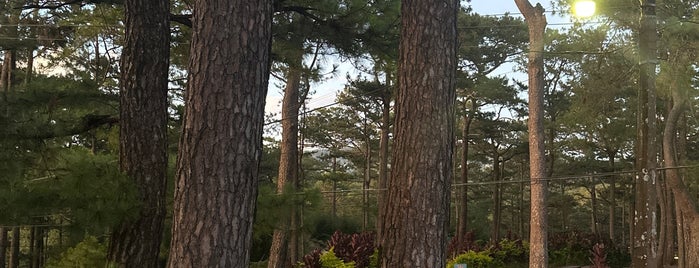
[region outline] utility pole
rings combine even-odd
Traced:
[[[637,125],[636,159],[635,201],[633,223],[632,268],[658,267],[657,252],[658,252],[657,213],[656,178],[657,154],[655,146],[656,127],[656,88],[655,84],[657,59],[657,20],[655,10],[655,0],[641,0],[640,28],[638,33],[640,74],[639,79]]]

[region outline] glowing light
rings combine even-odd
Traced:
[[[589,17],[594,15],[595,13],[596,5],[594,1],[585,0],[581,0],[574,3],[573,13],[578,17]]]

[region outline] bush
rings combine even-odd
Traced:
[[[450,258],[454,258],[459,255],[466,252],[471,251],[477,251],[475,252],[481,251],[481,246],[478,245],[476,241],[474,231],[470,231],[466,233],[461,237],[457,236],[452,238],[448,246],[448,255]]]
[[[447,263],[447,268],[453,268],[455,264],[460,264],[464,263],[468,265],[468,267],[475,268],[485,268],[489,266],[494,264],[494,259],[489,255],[487,251],[477,252],[471,250],[467,252],[459,255]]]
[[[74,247],[70,248],[60,255],[59,259],[50,259],[47,263],[46,268],[82,268],[105,267],[106,261],[107,242],[99,242],[97,238],[93,236],[88,236]]]
[[[523,263],[527,261],[529,253],[529,248],[528,244],[519,239],[512,239],[505,238],[489,249],[491,253],[490,255],[495,260],[493,261],[505,264]]]
[[[375,233],[346,234],[336,231],[327,243],[327,247],[325,251],[317,249],[303,257],[303,262],[298,266],[312,268],[326,267],[326,264],[322,262],[323,255],[331,251],[333,255],[346,264],[352,263],[354,267],[361,268],[372,267],[377,263],[378,253],[374,246]]]

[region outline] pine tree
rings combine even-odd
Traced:
[[[272,13],[272,1],[216,0],[196,0],[194,4],[193,30],[190,59],[188,88],[185,99],[185,111],[182,136],[178,153],[173,228],[168,267],[248,267],[258,182],[258,167],[261,154],[264,108],[269,72]]]
[[[452,166],[451,158],[453,151],[456,56],[457,21],[458,1],[434,2],[403,0],[401,8],[401,35],[398,69],[398,85],[396,101],[395,137],[391,175],[387,184],[386,200],[381,217],[381,267],[444,267],[446,263],[446,246]]]

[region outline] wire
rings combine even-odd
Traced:
[[[641,171],[635,170],[628,170],[623,171],[575,175],[555,176],[539,179],[544,182],[555,181],[588,180],[592,178],[595,178],[599,180],[611,179],[615,175],[625,175],[642,173]],[[499,181],[477,182],[460,183],[452,184],[451,187],[454,188],[466,186],[481,186],[503,184],[535,183],[538,181],[533,181],[529,179],[522,179],[520,180],[503,180]],[[320,191],[321,194],[344,194],[362,192],[374,192],[387,191],[387,188],[369,188],[365,189],[352,189],[329,191]],[[690,165],[670,167],[665,167],[657,168],[654,170],[658,171],[674,169],[684,169],[699,168],[699,164],[697,165]],[[303,195],[308,194],[305,192],[296,192],[295,195]],[[273,194],[277,196],[281,194]]]

